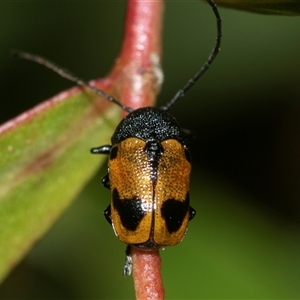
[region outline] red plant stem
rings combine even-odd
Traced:
[[[121,52],[114,68],[109,78],[114,82],[114,90],[116,97],[125,105],[134,109],[145,106],[153,106],[154,104],[162,82],[162,72],[160,68],[161,42],[162,21],[163,11],[163,0],[150,1],[144,0],[128,0],[124,36]]]
[[[133,267],[133,275],[136,297],[136,299],[141,300],[149,299],[153,300],[157,300],[164,299],[164,290],[162,281],[161,270],[161,259],[158,251],[144,251],[132,247],[131,251]]]
[[[163,10],[163,0],[150,1],[146,0],[128,0],[126,21],[125,26],[125,33],[123,42],[121,52],[114,68],[109,76],[109,80],[113,83],[112,87],[114,96],[118,99],[125,105],[134,109],[145,106],[153,106],[160,88],[163,76],[160,67],[161,43],[161,37]],[[161,274],[161,262],[158,251],[143,251],[132,248],[133,277],[136,295],[136,299],[142,300],[147,299],[153,299],[158,300],[164,298],[164,291]]]

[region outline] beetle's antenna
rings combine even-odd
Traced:
[[[208,3],[211,7],[215,15],[217,23],[217,35],[215,45],[206,62],[201,68],[186,84],[183,88],[179,90],[173,98],[166,105],[161,108],[164,110],[168,110],[175,104],[177,100],[184,96],[184,95],[197,81],[209,68],[212,63],[216,57],[220,50],[221,41],[222,33],[222,23],[220,15],[216,5],[213,1],[214,0],[207,0]]]
[[[123,105],[119,102],[113,97],[107,94],[101,90],[96,88],[90,84],[86,81],[74,75],[69,71],[40,56],[31,54],[24,52],[16,50],[12,50],[11,54],[16,57],[32,61],[45,66],[46,67],[57,73],[61,76],[79,85],[87,88],[91,90],[97,94],[97,95],[102,97],[111,102],[114,103],[129,113],[133,111],[133,109],[124,105]]]

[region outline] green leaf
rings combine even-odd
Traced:
[[[242,10],[258,13],[267,14],[284,15],[288,15],[293,16],[300,15],[300,4],[299,0],[267,0],[263,1],[259,0],[215,0],[216,4],[219,6],[227,7]]]
[[[0,165],[0,218],[1,222],[0,231],[0,280],[5,276],[48,229],[81,190],[85,184],[98,168],[101,161],[105,161],[105,156],[90,155],[89,148],[109,143],[111,134],[118,120],[118,108],[108,104],[106,100],[95,99],[94,95],[79,88],[74,88],[61,94],[39,105],[0,127],[0,146],[1,150]]]

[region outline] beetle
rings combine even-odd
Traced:
[[[221,19],[217,7],[212,0],[207,0],[213,11],[217,21],[217,38],[213,49],[206,62],[201,68],[173,98],[164,106],[160,108],[152,107],[144,107],[134,110],[122,104],[112,97],[66,70],[39,56],[14,50],[13,54],[21,58],[28,59],[48,67],[62,76],[92,90],[97,94],[120,107],[129,114],[120,122],[111,138],[111,144],[92,148],[91,153],[109,155],[108,172],[102,179],[102,184],[111,191],[111,202],[105,210],[104,215],[106,219],[112,226],[115,233],[121,241],[127,244],[124,275],[130,275],[132,266],[130,252],[131,246],[137,247],[144,250],[152,250],[180,243],[184,237],[190,220],[195,216],[196,212],[190,205],[189,192],[189,184],[191,169],[191,161],[189,151],[187,146],[188,134],[186,130],[181,129],[175,118],[168,113],[170,109],[196,82],[208,69],[220,50],[221,38]]]
[[[190,155],[186,143],[186,134],[181,129],[175,119],[163,109],[152,107],[143,107],[132,112],[120,122],[111,139],[111,144],[91,149],[92,154],[109,154],[108,173],[101,181],[105,187],[111,190],[111,203],[104,212],[106,219],[113,227],[115,233],[121,241],[129,245],[126,250],[126,261],[123,275],[129,275],[131,271],[130,245],[146,250],[151,250],[179,243],[184,237],[189,221],[195,216],[196,212],[189,204],[189,182],[191,167]]]

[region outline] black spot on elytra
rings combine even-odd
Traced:
[[[189,193],[188,191],[186,197],[184,201],[180,201],[175,199],[169,199],[163,202],[161,209],[161,213],[163,218],[165,219],[165,223],[169,233],[172,233],[178,231],[181,226],[184,219],[189,211]]]
[[[141,205],[142,201],[138,198],[134,197],[130,199],[120,199],[119,193],[118,193],[117,189],[114,189],[112,193],[113,208],[117,210],[121,220],[122,225],[128,230],[135,231],[142,220],[146,213],[142,208]]]
[[[118,153],[118,146],[114,146],[111,150],[110,155],[110,159],[112,160],[116,158]]]

